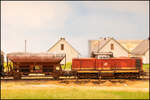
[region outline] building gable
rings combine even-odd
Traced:
[[[57,47],[59,51],[60,49],[60,52],[62,48],[63,50],[66,46],[66,45],[70,48],[75,52],[80,55],[80,54],[76,49],[72,47],[72,45],[67,42],[64,38],[60,38],[60,40],[55,43],[52,47],[47,50],[49,51],[53,50],[52,49]],[[63,44],[65,45],[62,45]],[[61,46],[58,46],[59,45]]]
[[[129,56],[130,52],[116,40],[113,38],[107,37],[109,38],[102,38],[98,40],[89,40],[89,56],[91,56],[91,54],[95,52],[95,53],[98,52],[109,52],[113,51],[113,53],[117,56],[119,56],[121,54],[123,56]],[[116,44],[118,49],[114,49],[116,48]],[[109,44],[112,43],[113,42],[113,44]],[[110,50],[113,49],[115,50]],[[118,52],[120,53],[117,53]]]
[[[113,41],[118,45],[125,51],[128,53],[130,53],[127,49],[122,46],[118,41],[113,38],[110,38],[106,43],[105,41],[105,45],[104,43],[100,48],[99,51],[105,47],[110,41]]]

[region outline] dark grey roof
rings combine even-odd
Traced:
[[[132,50],[131,53],[137,55],[142,55],[146,53],[149,49],[149,40],[143,40],[140,44],[135,47],[136,48]]]

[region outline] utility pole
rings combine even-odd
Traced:
[[[100,47],[99,49],[100,44],[100,40],[98,40],[98,48],[97,52],[99,52],[99,51]]]
[[[26,39],[25,41],[25,54],[26,52]]]

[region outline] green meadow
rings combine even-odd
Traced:
[[[149,64],[143,64],[143,69],[145,70],[149,69]]]
[[[76,88],[78,87],[70,88],[63,88],[58,87],[54,88],[35,88],[21,89],[23,88],[17,89],[2,89],[1,92],[1,98],[4,99],[149,99],[149,92],[143,92],[139,91],[135,92],[127,91],[121,91],[115,90],[117,91],[105,90],[92,89]]]

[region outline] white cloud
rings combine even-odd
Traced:
[[[67,18],[69,13],[70,13],[71,9],[71,7],[67,6],[69,4],[62,2],[58,2],[60,3],[54,2],[43,2],[45,3],[37,2],[30,2],[22,1],[20,2],[2,2],[2,17],[4,21],[6,21],[7,24],[12,25],[16,27],[21,27],[17,25],[19,25],[31,28],[38,28],[43,27],[48,24],[51,25],[48,27],[55,28],[64,27],[64,22]],[[16,25],[18,26],[15,26]]]
[[[93,2],[85,1],[87,2],[83,2],[83,5],[90,9],[96,9],[94,10],[105,8],[110,9],[114,11],[117,11],[125,13],[126,12],[141,14],[147,15],[149,11],[149,2],[147,1],[108,1],[110,2],[106,1],[97,1]]]
[[[1,25],[2,31],[1,37],[2,43],[2,50],[4,50],[6,52],[23,51],[24,49],[24,40],[27,39],[31,42],[34,43],[32,46],[36,45],[36,43],[40,43],[39,41],[35,41],[41,39],[41,41],[45,39],[42,39],[42,33],[44,33],[44,31],[38,35],[38,33],[31,33],[38,30],[40,31],[48,27],[48,29],[52,30],[64,28],[64,24],[68,17],[72,9],[67,3],[63,2],[34,2],[20,1],[22,2],[16,1],[11,1],[13,2],[7,1],[2,1],[1,4],[1,11],[2,21]],[[31,48],[32,50],[30,51],[36,50],[35,48]]]
[[[45,51],[51,46],[58,40],[60,36],[60,32],[68,32],[67,36],[65,33],[66,40],[73,45],[73,47],[77,48],[82,55],[87,55],[88,47],[88,39],[97,39],[102,36],[114,36],[114,38],[122,37],[125,38],[131,37],[129,38],[143,38],[143,34],[147,34],[148,24],[147,25],[148,15],[148,2],[140,2],[136,1],[134,2],[122,1],[96,2],[86,2],[78,3],[80,7],[77,9],[78,6],[73,7],[77,2],[73,2],[72,5],[65,2],[44,2],[40,1],[36,2],[28,2],[24,1],[18,2],[6,2],[2,1],[2,14],[1,12],[2,18],[2,48],[5,52],[24,51],[24,40],[27,39],[27,43],[28,51],[38,52],[39,51]],[[84,8],[82,15],[79,10],[83,8]],[[84,10],[87,11],[85,16],[84,14]],[[53,34],[57,32],[59,34]],[[67,23],[64,22],[67,20]]]

